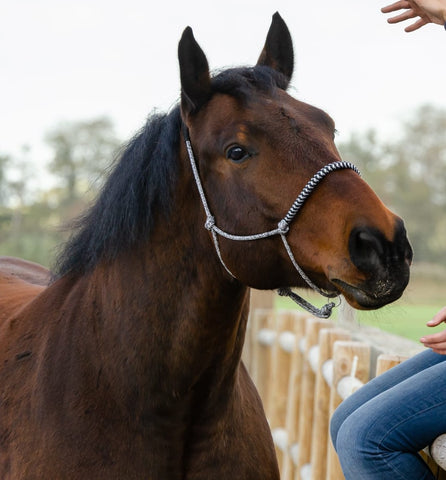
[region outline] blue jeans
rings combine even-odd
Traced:
[[[439,355],[430,350],[426,350],[373,379],[341,403],[331,419],[330,428],[331,437],[339,458],[346,480],[435,480],[434,476],[417,452],[431,443],[437,436],[446,432],[446,355]]]

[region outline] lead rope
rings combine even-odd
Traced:
[[[289,230],[291,222],[302,207],[307,198],[313,191],[319,183],[327,174],[340,169],[351,169],[360,175],[360,173],[356,166],[349,162],[341,161],[331,163],[325,166],[321,169],[310,179],[297,198],[285,216],[278,224],[277,228],[266,232],[250,235],[243,236],[231,234],[220,229],[217,225],[208,205],[206,197],[200,178],[192,148],[188,130],[184,125],[183,132],[193,174],[201,200],[206,215],[205,228],[212,233],[213,242],[216,250],[217,255],[222,265],[229,274],[234,278],[236,278],[226,265],[222,257],[219,245],[218,235],[231,240],[238,241],[249,241],[261,239],[276,235],[280,235],[285,248],[290,259],[293,265],[299,274],[308,285],[311,288],[326,298],[332,298],[339,295],[327,292],[315,285],[309,278],[298,264],[287,241],[286,236]],[[287,296],[300,306],[312,314],[320,318],[326,318],[330,317],[333,308],[336,306],[334,302],[329,302],[319,309],[311,304],[295,293],[288,287],[278,288],[277,292],[281,296]]]

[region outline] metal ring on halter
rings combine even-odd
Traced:
[[[290,224],[304,204],[306,200],[325,176],[332,172],[342,169],[351,169],[360,175],[359,171],[355,165],[349,162],[341,161],[330,163],[319,170],[307,183],[300,193],[283,219],[279,221],[276,229],[256,234],[248,235],[237,235],[226,232],[218,227],[208,205],[205,193],[202,185],[190,140],[189,133],[187,127],[183,124],[183,133],[192,170],[195,181],[206,215],[205,228],[211,232],[217,255],[222,265],[229,274],[234,278],[236,278],[224,262],[220,249],[218,239],[218,235],[231,240],[238,241],[248,241],[257,240],[270,237],[279,234],[292,264],[308,286],[326,298],[332,298],[339,295],[325,291],[314,284],[298,264],[286,239]],[[278,294],[288,296],[299,305],[314,315],[323,318],[327,318],[331,315],[332,310],[335,306],[334,302],[329,302],[320,309],[312,305],[298,295],[292,292],[290,288],[286,287],[278,289]]]

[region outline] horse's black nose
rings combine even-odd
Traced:
[[[386,239],[382,233],[377,229],[369,227],[359,227],[352,230],[349,240],[349,251],[351,259],[355,266],[360,270],[364,272],[376,273],[382,268],[386,269],[392,266],[398,266],[405,263],[410,264],[413,256],[412,249],[409,244],[402,220],[396,225],[394,238],[391,241]]]

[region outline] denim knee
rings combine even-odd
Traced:
[[[379,438],[375,438],[374,433],[373,427],[375,420],[373,415],[366,415],[361,416],[352,414],[346,418],[341,423],[340,420],[333,416],[333,426],[332,435],[333,443],[338,454],[341,464],[350,463],[367,462],[369,458],[372,462],[379,451]]]
[[[333,414],[330,420],[330,434],[333,445],[336,448],[337,441],[339,430],[346,419],[347,419],[351,412],[350,409],[346,408],[346,403],[341,403],[337,408]]]
[[[405,480],[409,479],[426,480],[434,480],[434,476],[417,452],[393,450],[386,447],[382,443],[387,434],[386,426],[376,421],[376,416],[369,414],[354,412],[343,421],[335,434],[336,441],[335,448],[346,480],[374,480],[378,479],[385,480]]]

